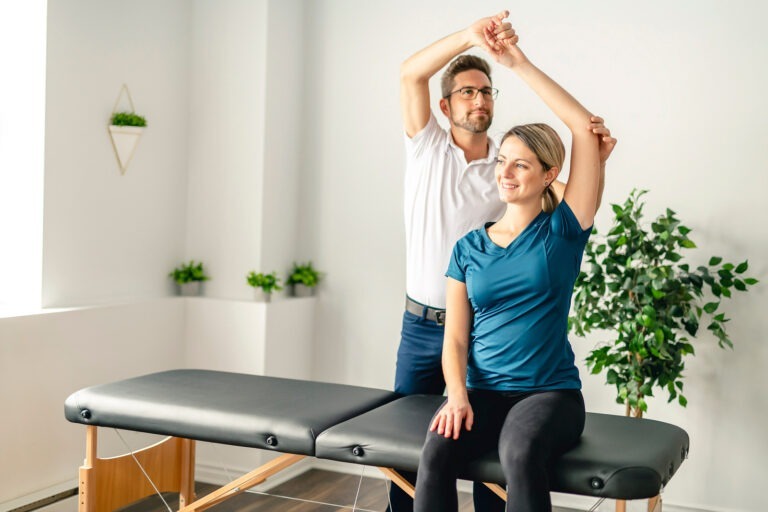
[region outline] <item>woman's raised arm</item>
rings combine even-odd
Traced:
[[[533,65],[517,45],[508,40],[496,40],[494,36],[493,21],[486,30],[486,38],[491,49],[490,53],[497,62],[514,70],[566,125],[572,133],[572,142],[570,172],[563,196],[578,220],[582,228],[586,229],[592,225],[598,202],[600,183],[600,173],[599,140],[592,130],[592,114],[564,89],[537,67]]]

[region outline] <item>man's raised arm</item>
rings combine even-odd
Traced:
[[[412,137],[424,128],[429,120],[430,112],[429,79],[449,62],[452,58],[475,46],[488,47],[483,32],[491,20],[496,20],[496,35],[498,39],[506,39],[514,36],[514,32],[511,28],[510,24],[503,21],[508,15],[508,11],[503,11],[495,16],[480,19],[468,27],[441,39],[416,53],[403,62],[400,75],[401,91],[401,105],[404,127],[408,136]]]

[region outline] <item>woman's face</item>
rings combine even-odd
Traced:
[[[533,200],[540,201],[542,193],[546,187],[547,176],[535,153],[530,149],[518,138],[514,136],[510,136],[504,141],[499,150],[495,174],[498,189],[501,200],[506,203],[525,203]]]

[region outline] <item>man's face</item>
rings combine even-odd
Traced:
[[[461,92],[456,92],[445,100],[447,105],[447,113],[452,126],[466,130],[472,133],[485,133],[492,123],[494,102],[493,98],[480,92],[472,99],[463,99]],[[492,87],[489,78],[482,72],[478,70],[469,70],[457,74],[454,79],[455,85],[452,91],[458,91],[465,87],[471,87],[478,90]]]

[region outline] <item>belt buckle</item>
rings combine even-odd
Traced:
[[[436,324],[441,326],[446,324],[445,323],[445,312],[444,310],[442,311],[435,311],[435,318]]]

